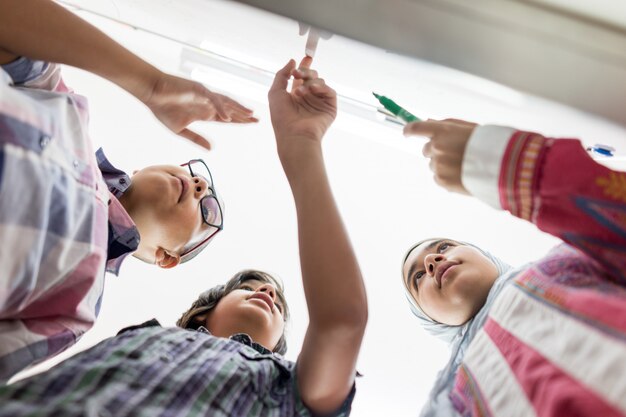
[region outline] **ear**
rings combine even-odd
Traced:
[[[180,255],[170,253],[166,250],[160,247],[159,247],[155,254],[155,263],[160,267],[166,269],[172,268],[176,266],[180,263]]]
[[[205,314],[201,314],[194,317],[193,316],[193,320],[195,323],[205,325],[207,319],[207,315]]]

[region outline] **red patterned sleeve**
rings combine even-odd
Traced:
[[[626,173],[612,170],[596,162],[591,158],[577,139],[550,139],[534,133],[517,131],[512,136],[504,152],[498,180],[500,206],[516,216],[534,223],[542,230],[555,236],[586,253],[600,263],[613,278],[626,284]]]

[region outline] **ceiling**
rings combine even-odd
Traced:
[[[626,3],[612,0],[593,1],[545,0],[346,0],[318,0],[314,2],[299,0],[284,2],[269,0],[238,0],[245,3],[287,16],[372,45],[457,69],[498,82],[516,89],[570,105],[626,125]]]

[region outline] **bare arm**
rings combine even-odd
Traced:
[[[83,69],[105,78],[118,85],[147,105],[159,120],[176,133],[202,146],[210,148],[209,143],[203,138],[187,129],[188,124],[197,120],[210,120],[226,122],[255,122],[252,112],[226,96],[214,93],[197,83],[164,73],[121,46],[99,30],[51,0],[1,0],[0,5],[0,63],[8,63],[20,55],[34,59],[65,64]]]
[[[300,70],[292,73],[297,80],[291,93],[285,90],[295,65],[292,61],[278,73],[269,95],[272,117],[280,159],[292,190],[297,211],[302,277],[310,320],[301,352],[297,362],[298,387],[305,404],[316,413],[328,413],[337,410],[349,394],[354,382],[356,363],[367,320],[367,303],[365,290],[358,264],[332,195],[325,169],[321,146],[322,137],[336,115],[336,94],[314,71],[306,69],[311,62],[305,58]]]
[[[9,52],[4,50],[0,49],[0,65],[3,65],[11,62],[18,58],[18,55]]]
[[[3,0],[0,4],[0,48],[17,56],[25,56],[35,59],[66,64],[86,70],[101,76],[117,84],[142,101],[146,101],[159,77],[159,71],[154,67],[119,45],[99,30],[51,0]]]

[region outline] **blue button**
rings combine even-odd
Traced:
[[[589,150],[600,155],[610,157],[614,156],[615,149],[613,147],[606,145],[599,144],[595,144],[595,145],[587,149]]]
[[[51,139],[50,136],[46,135],[42,135],[39,142],[40,146],[42,149],[46,147],[50,142]]]

